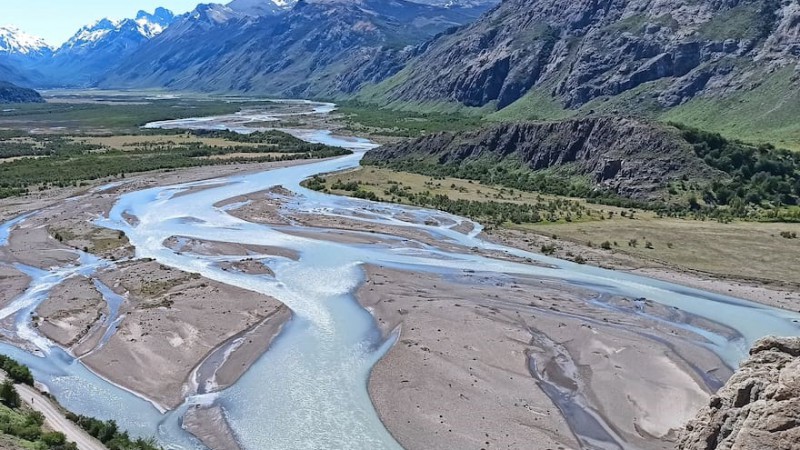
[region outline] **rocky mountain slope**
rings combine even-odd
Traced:
[[[571,111],[611,110],[622,107],[629,111],[652,111],[675,107],[700,97],[717,98],[755,89],[773,75],[789,78],[795,91],[800,87],[800,2],[793,0],[620,0],[564,2],[559,0],[507,0],[479,20],[435,39],[401,72],[369,92],[367,97],[377,102],[394,104],[436,102],[494,109],[511,108],[516,116],[545,118],[569,115]]]
[[[356,89],[364,82],[380,80],[398,71],[414,45],[420,44],[445,29],[474,20],[484,8],[436,7],[399,0],[388,2],[381,0],[301,0],[287,13],[257,17],[231,18],[199,26],[175,25],[140,49],[112,72],[100,85],[108,87],[166,87],[174,89],[199,89],[211,91],[234,91],[300,97],[324,96]]]
[[[725,178],[725,174],[708,166],[694,152],[691,146],[675,128],[627,118],[600,117],[547,123],[518,123],[497,125],[481,130],[458,133],[439,133],[413,140],[384,146],[368,153],[363,164],[383,166],[433,175],[454,175],[459,177],[503,184],[525,190],[538,190],[567,194],[571,192],[554,192],[553,188],[567,182],[587,184],[589,189],[641,201],[667,201],[670,183],[683,181],[687,183],[703,183]],[[585,191],[573,195],[588,195]]]
[[[682,433],[677,449],[682,450],[714,450],[721,449],[756,450],[768,449],[777,450],[792,450],[800,447],[800,338],[766,338],[757,342],[750,352],[750,356],[720,391],[687,427]]]
[[[42,103],[45,101],[38,92],[32,89],[23,88],[7,82],[0,81],[0,103]]]
[[[82,28],[71,38],[55,51],[51,59],[37,62],[37,68],[47,76],[50,85],[71,86],[91,86],[110,69],[127,58],[142,45],[161,33],[172,24],[175,18],[172,12],[163,8],[159,8],[152,14],[140,10],[135,18],[115,21],[107,19],[103,19]]]

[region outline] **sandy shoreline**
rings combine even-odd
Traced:
[[[367,283],[358,291],[358,300],[371,312],[384,334],[399,332],[398,342],[373,370],[369,383],[369,393],[381,418],[395,438],[407,449],[517,447],[523,442],[536,442],[539,448],[578,448],[580,438],[566,425],[564,414],[543,391],[545,382],[576,397],[599,421],[592,433],[607,434],[610,441],[646,449],[672,449],[678,431],[732,372],[714,353],[688,343],[693,339],[682,329],[586,306],[593,293],[559,283],[540,280],[518,280],[472,285],[473,273],[458,281],[367,266]],[[419,230],[361,222],[358,217],[324,217],[292,213],[288,220],[281,213],[282,200],[264,193],[235,200],[246,204],[230,212],[241,219],[276,225],[286,233],[348,244],[417,247],[419,243],[523,263],[528,261],[502,253],[463,248]],[[609,268],[667,276],[674,273],[677,284],[706,288],[700,277],[663,268],[644,267],[641,261],[621,259]],[[745,291],[743,285],[714,279],[717,292],[762,302],[778,294],[766,287]],[[567,360],[574,369],[575,386],[556,376],[555,360]],[[516,248],[533,249],[523,236],[503,237],[502,242]],[[675,313],[657,304],[647,304],[655,316],[670,317]],[[697,322],[698,318],[682,317],[685,322],[715,330],[715,324]],[[625,308],[642,307],[627,299],[613,299]],[[628,396],[620,397],[610,386],[626,386]],[[595,260],[608,268],[607,255],[598,253]],[[280,227],[288,222],[303,224],[307,229]],[[484,295],[476,301],[476,291]],[[518,406],[528,411],[521,415]]]
[[[554,246],[556,250],[555,257],[570,260],[566,255],[570,253],[583,256],[588,264],[612,270],[617,270],[707,291],[739,298],[795,312],[800,311],[800,281],[795,285],[774,281],[726,278],[696,271],[672,267],[655,261],[647,261],[619,252],[609,252],[564,240],[555,240],[547,236],[513,230],[496,230],[489,233],[484,233],[481,237],[496,243],[538,253],[543,245]]]
[[[400,443],[408,449],[441,448],[517,448],[524,442],[529,449],[574,448],[580,446],[553,402],[542,392],[527,366],[529,359],[539,360],[538,366],[545,369],[546,377],[555,377],[551,362],[569,357],[577,368],[575,390],[626,442],[638,448],[671,449],[678,429],[707,401],[710,390],[698,373],[715,373],[724,379],[730,372],[712,353],[683,345],[683,330],[650,322],[639,322],[626,315],[598,311],[586,302],[590,293],[552,281],[496,278],[479,274],[464,274],[458,280],[367,266],[367,281],[358,293],[358,300],[373,313],[385,333],[401,325],[398,343],[373,370],[368,389],[381,418]],[[671,345],[642,337],[655,328]],[[623,398],[607,388],[623,382],[628,394]]]

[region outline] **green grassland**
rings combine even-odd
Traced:
[[[763,79],[758,81],[758,85],[750,92],[738,92],[720,99],[697,98],[667,112],[660,117],[664,120],[686,123],[710,131],[716,131],[726,136],[751,142],[767,142],[779,147],[800,150],[800,91],[797,87],[800,78],[790,66],[776,72]]]
[[[271,108],[280,106],[272,102],[255,100],[249,101],[230,100],[222,98],[147,98],[128,96],[103,95],[91,99],[80,97],[60,97],[48,99],[48,103],[38,104],[4,105],[0,110],[0,128],[13,129],[32,129],[78,131],[87,132],[101,130],[108,132],[115,131],[138,132],[140,127],[149,122],[236,113],[247,107]]]
[[[350,132],[361,134],[400,138],[411,138],[443,131],[461,131],[478,128],[485,124],[480,115],[468,114],[463,111],[439,111],[432,109],[419,108],[415,111],[411,110],[380,108],[371,105],[355,102],[345,102],[339,106],[338,113],[345,125],[345,129]]]

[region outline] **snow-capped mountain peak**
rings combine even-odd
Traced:
[[[273,14],[277,14],[283,11],[290,9],[297,3],[297,0],[234,0],[227,5],[227,6],[235,11],[252,16],[260,16]]]
[[[120,22],[105,18],[96,21],[89,25],[83,27],[64,44],[61,48],[74,48],[97,42],[101,40],[119,28]]]
[[[164,8],[157,8],[153,14],[140,10],[136,17],[135,21],[138,27],[139,32],[144,36],[151,38],[163,32],[175,19],[174,13]]]
[[[13,26],[4,26],[0,28],[0,53],[23,55],[39,55],[51,53],[52,49],[44,40],[26,33]]]
[[[59,49],[59,51],[93,46],[100,41],[113,36],[124,35],[129,38],[138,35],[146,39],[150,39],[161,33],[173,22],[175,18],[172,12],[163,8],[159,8],[152,14],[141,10],[134,19],[115,20],[104,18],[82,28]]]

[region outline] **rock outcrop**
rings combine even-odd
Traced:
[[[469,173],[447,174],[487,181],[479,176],[486,171],[522,169],[534,173],[542,171],[561,171],[559,176],[573,176],[590,182],[597,188],[631,199],[642,201],[664,201],[670,182],[682,181],[702,183],[721,178],[725,175],[709,167],[694,152],[690,144],[684,140],[677,129],[660,124],[625,117],[594,117],[559,122],[502,124],[479,130],[458,133],[446,132],[381,147],[368,153],[364,159],[365,164],[383,166],[405,170],[431,172],[425,168],[453,168],[458,171],[472,165],[477,168]]]
[[[680,450],[720,450],[725,449],[748,450],[800,450],[800,338],[766,338],[757,342],[750,352],[750,356],[728,382],[699,414],[686,426],[676,447]]]
[[[10,83],[0,81],[0,103],[42,103],[45,101],[38,92],[32,89],[23,88]]]

